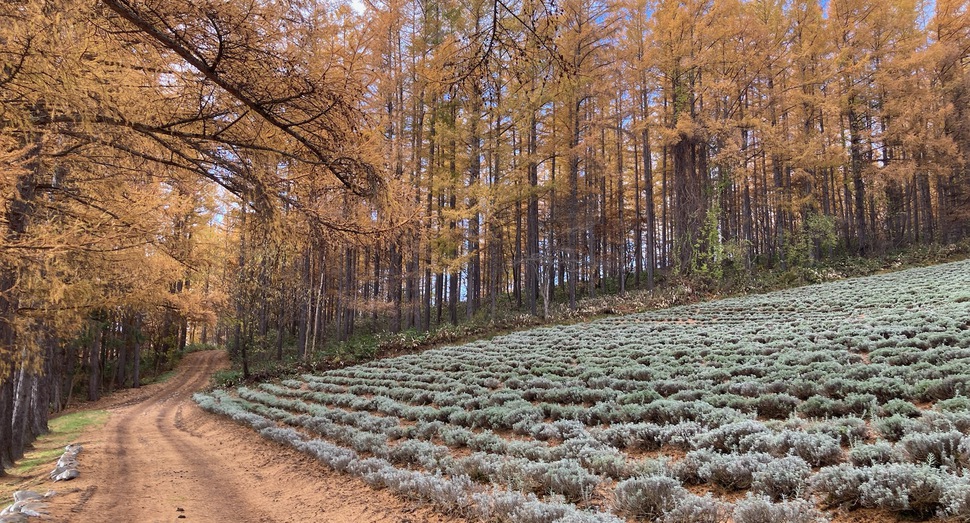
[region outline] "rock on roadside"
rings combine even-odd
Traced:
[[[73,479],[79,476],[78,465],[78,455],[82,449],[82,445],[70,444],[65,447],[65,451],[58,461],[55,468],[50,474],[50,478],[55,481],[64,481]]]
[[[14,503],[0,511],[0,523],[21,523],[26,522],[28,517],[44,517],[48,516],[48,507],[45,501],[56,493],[50,491],[46,494],[41,494],[31,491],[18,491],[14,493]]]

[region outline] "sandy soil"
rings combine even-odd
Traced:
[[[172,522],[176,521],[225,522],[311,522],[448,523],[460,521],[395,497],[387,491],[376,491],[354,478],[332,472],[312,458],[278,444],[262,439],[258,434],[229,420],[202,411],[192,402],[191,393],[207,385],[211,373],[228,365],[225,353],[214,351],[188,354],[175,376],[165,382],[134,391],[126,391],[84,408],[106,408],[112,414],[104,427],[84,433],[80,461],[81,477],[69,483],[54,485],[59,494],[51,499],[51,521]]]

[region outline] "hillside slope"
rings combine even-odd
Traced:
[[[610,521],[619,516],[667,517],[671,521],[714,521],[728,514],[743,522],[749,513],[797,514],[806,521],[848,517],[841,508],[864,507],[887,517],[921,517],[970,514],[970,484],[962,473],[970,454],[970,401],[964,395],[970,386],[970,261],[557,327],[543,328],[256,387],[196,396],[204,408],[229,415],[260,430],[263,435],[313,455],[331,467],[407,496],[434,502],[444,509],[483,519],[549,521],[560,519]]]

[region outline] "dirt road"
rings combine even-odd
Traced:
[[[213,372],[228,365],[225,353],[214,351],[188,354],[175,376],[162,383],[108,399],[94,407],[107,408],[112,414],[104,427],[85,434],[80,462],[81,478],[54,487],[61,492],[51,500],[53,521],[116,522],[138,523],[191,521],[206,522],[450,522],[455,520],[414,505],[383,491],[375,491],[356,479],[330,471],[312,458],[261,438],[251,430],[197,408],[190,396],[205,385]]]

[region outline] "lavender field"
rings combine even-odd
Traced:
[[[528,522],[629,521],[699,522],[834,521],[855,508],[872,508],[903,517],[970,519],[970,262],[957,263],[557,327],[541,328],[275,383],[195,395],[199,405],[252,426],[266,436],[313,455],[334,469],[475,520]]]

